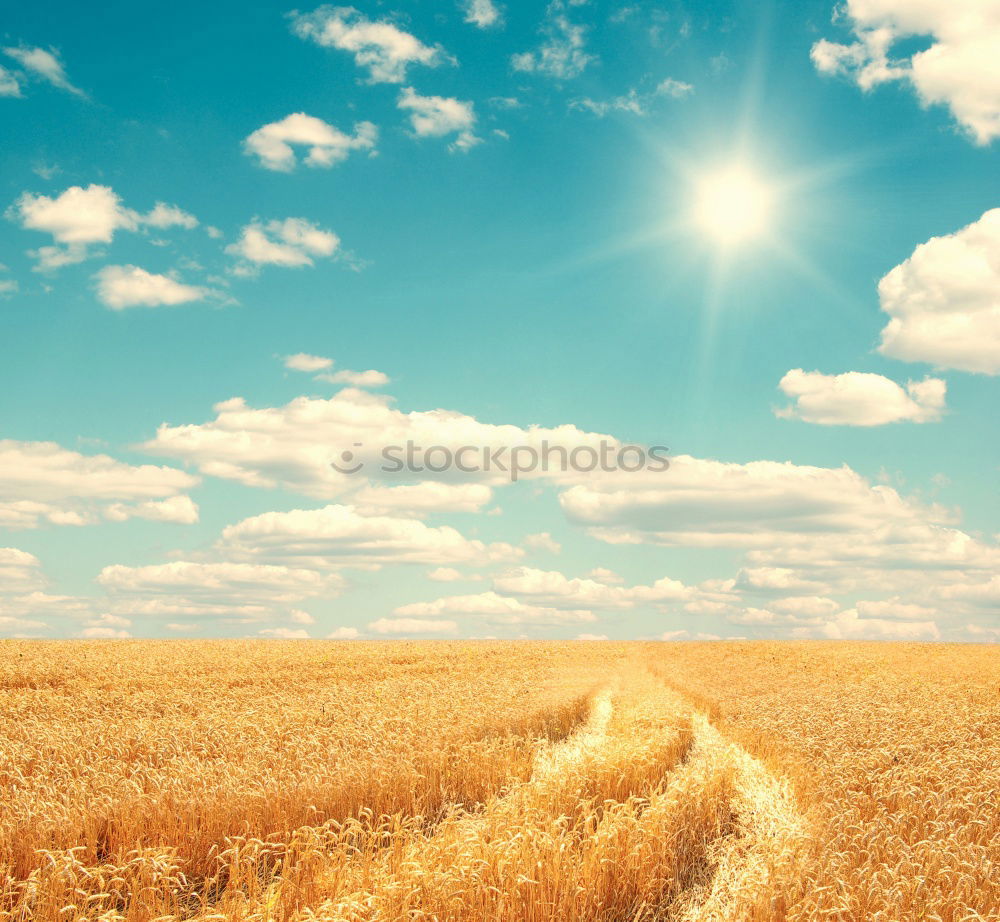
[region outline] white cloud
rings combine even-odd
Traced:
[[[557,571],[547,571],[526,567],[520,567],[493,578],[493,588],[504,595],[527,597],[542,601],[547,605],[559,607],[572,606],[583,608],[630,609],[640,604],[653,604],[691,599],[694,591],[680,582],[666,577],[656,581],[652,585],[616,586],[588,578],[569,578]]]
[[[302,629],[295,629],[284,627],[270,628],[258,630],[258,636],[275,639],[296,640],[305,639],[309,639],[310,636],[306,630]]]
[[[488,28],[501,25],[503,21],[500,10],[493,0],[463,0],[462,4],[465,14],[465,22],[475,25],[480,28]]]
[[[267,620],[287,611],[294,622],[294,605],[308,598],[337,596],[345,583],[340,575],[304,568],[267,564],[220,561],[211,562],[178,560],[167,563],[135,567],[114,564],[104,568],[96,580],[108,591],[113,612],[130,617],[184,616],[223,619],[239,622]]]
[[[357,508],[365,515],[391,513],[411,515],[424,515],[430,513],[455,512],[479,512],[492,498],[492,489],[486,485],[465,483],[456,484],[431,481],[424,481],[416,484],[404,484],[396,486],[374,485],[365,486],[354,495],[353,500]]]
[[[134,517],[151,521],[168,522],[183,524],[195,524],[199,519],[199,511],[197,506],[187,495],[180,495],[163,500],[142,502],[131,505],[120,503],[110,505],[104,511],[105,516],[109,521],[122,522]]]
[[[292,609],[289,614],[290,620],[294,623],[311,625],[316,623],[316,619],[309,613],[300,609]]]
[[[406,87],[401,92],[396,104],[400,110],[409,112],[410,122],[415,135],[419,137],[439,137],[455,133],[456,137],[450,146],[452,150],[466,151],[482,141],[474,133],[476,119],[472,103],[440,96],[419,96],[412,87]]]
[[[860,617],[856,610],[850,609],[842,612],[822,625],[819,632],[822,636],[833,639],[884,640],[906,641],[935,640],[940,638],[940,630],[934,621],[900,621]]]
[[[342,626],[335,629],[327,635],[327,639],[346,640],[355,639],[359,637],[360,633],[357,628]]]
[[[32,75],[39,77],[54,86],[81,97],[87,96],[84,92],[69,82],[57,52],[53,49],[48,50],[38,47],[31,48],[24,46],[18,47],[7,47],[2,50],[9,57],[15,60],[27,71]]]
[[[879,352],[901,360],[929,362],[938,367],[995,375],[1000,373],[1000,207],[987,212],[976,222],[950,235],[936,237],[918,246],[907,260],[890,271],[880,282],[878,288],[881,306],[891,319],[882,332]]]
[[[590,112],[599,117],[604,117],[613,112],[623,112],[643,117],[648,113],[650,105],[663,96],[678,100],[695,91],[693,85],[670,78],[666,78],[651,92],[640,93],[634,88],[629,90],[627,94],[606,100],[597,100],[587,97],[570,101],[569,108]]]
[[[374,388],[384,386],[390,382],[389,377],[383,372],[373,369],[362,371],[355,371],[346,369],[331,373],[323,373],[316,376],[316,380],[325,381],[329,383],[348,385],[357,388]]]
[[[299,397],[282,407],[250,408],[241,397],[215,405],[216,418],[201,425],[160,426],[155,437],[143,445],[144,451],[183,460],[210,475],[238,481],[246,485],[270,488],[278,485],[318,498],[333,498],[357,487],[357,479],[330,467],[343,450],[352,450],[352,463],[364,463],[364,476],[387,480],[396,476],[381,469],[387,464],[381,449],[411,443],[422,447],[441,446],[452,450],[466,446],[489,446],[490,450],[521,445],[539,447],[545,442],[568,451],[579,446],[599,446],[602,441],[617,444],[610,436],[588,433],[569,425],[550,428],[487,424],[467,415],[444,409],[405,412],[392,408],[390,397],[347,388],[327,399]],[[510,483],[510,473],[493,465],[487,471],[481,450],[475,456],[463,455],[461,461],[472,470],[461,475],[461,481],[494,484]],[[425,470],[412,475],[426,479],[456,480],[454,469],[439,475],[421,463]],[[562,477],[554,470],[548,476]],[[533,476],[546,476],[538,470]]]
[[[938,612],[935,608],[924,605],[903,602],[898,596],[887,600],[869,600],[859,601],[855,607],[859,615],[864,618],[874,618],[913,621],[932,618]]]
[[[726,639],[742,639],[740,638],[724,638],[719,635],[701,632],[693,633],[684,629],[663,632],[660,636],[660,639],[666,641],[690,640],[699,641],[716,641]]]
[[[522,553],[519,549],[501,542],[490,544],[466,538],[449,525],[431,526],[417,519],[386,515],[363,515],[351,506],[333,505],[318,509],[295,509],[289,512],[265,512],[224,528],[215,549],[225,559],[273,563],[319,570],[343,567],[373,568],[388,564],[414,563],[446,566],[450,564],[484,564],[516,560]]]
[[[524,545],[529,548],[546,551],[550,553],[557,554],[561,552],[562,546],[547,532],[541,532],[527,535],[524,540]]]
[[[333,367],[333,359],[324,357],[312,355],[307,353],[299,353],[292,355],[284,356],[284,364],[287,369],[297,371],[310,373],[324,370]]]
[[[295,268],[314,265],[314,258],[331,258],[337,254],[340,246],[340,239],[336,234],[302,218],[289,218],[263,223],[256,219],[242,229],[239,241],[226,247],[226,252],[245,261],[237,270],[242,274],[253,273],[260,265],[275,265],[290,268]]]
[[[888,523],[904,525],[926,521],[941,522],[949,519],[947,511],[906,501],[887,485],[874,486],[848,467],[823,468],[770,461],[758,461],[741,464],[679,456],[673,459],[668,473],[614,474],[572,487],[559,497],[563,508],[574,521],[597,529],[600,537],[613,543],[634,543],[643,540],[670,545],[725,547],[766,547],[785,542],[789,536],[812,536],[871,530]]]
[[[138,222],[136,214],[122,205],[120,197],[109,187],[92,184],[87,187],[71,186],[54,198],[44,195],[34,195],[25,191],[11,209],[19,217],[24,228],[49,232],[58,243],[75,244],[109,243],[118,228],[134,229]]]
[[[285,368],[308,373],[321,372],[316,374],[314,380],[323,381],[328,383],[348,385],[357,388],[373,388],[389,384],[390,378],[382,372],[372,369],[357,371],[346,369],[334,372],[332,370],[334,363],[333,359],[304,353],[284,357]]]
[[[12,279],[2,279],[0,282],[0,298],[6,298],[16,293],[19,289],[19,285],[17,281]]]
[[[372,632],[380,634],[406,635],[436,633],[455,633],[458,629],[457,623],[451,620],[404,618],[382,618],[372,622],[368,626]]]
[[[295,34],[323,46],[345,51],[353,55],[356,65],[367,70],[370,83],[403,83],[408,67],[415,64],[434,67],[448,59],[440,46],[427,46],[414,36],[386,20],[371,21],[355,9],[348,7],[322,7],[312,13],[294,15],[292,28]]]
[[[587,578],[608,585],[620,585],[624,583],[624,579],[615,572],[603,567],[596,567],[587,574]]]
[[[130,631],[106,627],[93,627],[82,630],[79,636],[85,639],[127,639],[132,637]]]
[[[177,206],[161,202],[157,202],[152,210],[138,219],[145,225],[160,229],[166,229],[176,226],[191,229],[197,227],[199,223],[197,218]]]
[[[111,310],[121,310],[138,306],[150,307],[171,306],[202,300],[218,293],[209,288],[182,283],[167,275],[152,273],[133,265],[112,265],[105,267],[95,274],[98,298]]]
[[[774,601],[771,607],[786,614],[809,618],[829,616],[841,609],[840,605],[833,599],[815,596],[799,596],[784,598]]]
[[[48,582],[42,570],[41,562],[32,554],[10,547],[0,547],[0,636],[36,636],[49,629],[49,624],[40,618],[47,618],[54,615],[78,618],[92,615],[88,600],[71,597],[49,595],[45,591]]]
[[[784,591],[811,590],[817,592],[824,592],[828,590],[825,584],[806,578],[793,569],[782,567],[752,567],[740,569],[734,584],[737,588],[768,592],[775,591],[780,592]]]
[[[128,619],[115,615],[106,613],[89,619],[85,622],[85,626],[93,628],[100,627],[127,628],[131,626],[132,622]]]
[[[985,578],[972,576],[964,582],[957,582],[937,588],[937,593],[941,598],[952,602],[959,601],[975,606],[985,607],[995,612],[1000,610],[1000,576],[994,576]]]
[[[351,506],[330,505],[323,508],[264,513],[225,527],[217,547],[227,558],[259,560],[320,569],[335,567],[368,567],[390,563],[411,563],[441,565],[461,563],[479,564],[516,559],[521,553],[509,544],[497,543],[487,545],[480,541],[467,539],[451,526],[430,526],[417,519],[382,515],[363,515]]]
[[[279,121],[266,124],[249,135],[244,142],[244,151],[258,158],[261,166],[274,171],[291,172],[297,163],[293,144],[309,148],[304,162],[310,167],[330,167],[345,160],[353,150],[374,150],[378,137],[378,130],[372,122],[364,121],[354,124],[354,134],[350,135],[315,117],[302,113],[293,113]]]
[[[11,529],[36,528],[43,524],[82,525],[98,521],[103,517],[115,521],[137,516],[181,523],[197,520],[197,508],[183,492],[198,484],[198,478],[176,469],[151,465],[133,466],[104,455],[83,455],[51,443],[0,440],[0,527]]]
[[[555,0],[548,8],[546,20],[541,29],[545,39],[538,49],[513,55],[511,59],[511,66],[515,71],[540,74],[559,79],[571,79],[579,75],[595,59],[585,51],[585,28],[569,21],[563,12],[564,6],[561,0]]]
[[[4,593],[25,593],[41,589],[44,583],[39,559],[30,553],[11,547],[0,547],[0,586]]]
[[[822,40],[812,46],[812,61],[821,72],[850,75],[864,91],[891,80],[911,83],[924,105],[943,104],[977,144],[987,144],[1000,134],[1000,57],[995,53],[1000,44],[1000,4],[995,0],[851,0],[839,7],[857,39],[848,45]],[[931,37],[931,46],[914,53],[892,56],[897,42],[917,37]]]
[[[0,97],[21,97],[20,85],[15,74],[0,65]]]
[[[117,230],[137,231],[146,226],[164,229],[174,226],[189,228],[197,226],[197,219],[176,206],[158,202],[151,211],[144,215],[124,206],[120,197],[108,186],[91,184],[87,187],[71,186],[55,197],[24,192],[7,212],[8,217],[20,221],[22,228],[50,233],[57,246],[42,246],[32,253],[39,261],[38,268],[47,270],[82,261],[94,255],[88,248],[93,245],[111,243]]]
[[[440,582],[446,582],[459,581],[463,579],[461,572],[454,568],[448,567],[439,567],[429,571],[427,574],[428,579]]]
[[[780,389],[796,402],[775,412],[781,418],[796,418],[811,423],[826,425],[876,426],[905,421],[921,423],[938,421],[945,407],[946,381],[928,377],[921,381],[908,381],[905,389],[888,378],[874,373],[849,372],[838,375],[825,375],[818,371],[806,372],[801,369],[792,369],[784,375],[779,384]]]
[[[624,112],[641,116],[646,114],[646,98],[640,96],[634,88],[625,95],[602,101],[592,99],[588,97],[571,100],[568,108],[589,112],[602,118],[613,112]]]
[[[448,614],[482,618],[490,622],[508,624],[536,623],[551,624],[590,622],[597,620],[591,611],[560,608],[527,604],[517,599],[500,595],[492,590],[480,594],[442,597],[430,602],[421,602],[404,605],[395,609],[393,614],[404,617],[431,617]]]
[[[830,469],[767,461],[736,464],[679,456],[666,474],[616,475],[573,486],[559,497],[569,519],[588,528],[590,535],[611,543],[740,549],[745,552],[745,568],[734,588],[767,591],[777,588],[783,577],[816,591],[909,592],[917,584],[925,592],[956,581],[955,573],[967,580],[1000,567],[1000,547],[956,528],[956,511],[913,497],[905,497],[885,484],[874,485],[849,468]]]
[[[668,96],[674,98],[682,98],[687,96],[694,92],[694,86],[686,82],[678,80],[674,78],[666,78],[657,85],[655,92],[657,95]]]

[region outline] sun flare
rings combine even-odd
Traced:
[[[720,244],[733,245],[761,236],[767,231],[773,210],[773,192],[765,182],[745,166],[730,166],[705,176],[696,185],[694,219],[702,231]]]

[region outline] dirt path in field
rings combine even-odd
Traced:
[[[773,775],[760,761],[721,734],[703,713],[696,713],[693,722],[695,735],[691,759],[707,756],[728,767],[732,774],[731,806],[735,822],[734,833],[716,843],[713,874],[710,881],[694,888],[677,906],[676,917],[684,922],[718,922],[743,918],[755,910],[765,918],[776,917],[777,906],[761,906],[766,894],[779,895],[781,890],[771,885],[780,876],[793,874],[796,858],[806,840],[807,826],[787,780]]]
[[[401,918],[453,920],[488,918],[544,920],[626,918],[636,921],[707,922],[775,918],[781,878],[791,873],[806,830],[788,783],[723,735],[691,702],[649,673],[637,669],[595,694],[586,720],[564,740],[544,744],[537,753],[531,777],[495,797],[474,812],[457,811],[433,827],[398,837],[372,851],[364,850],[331,866],[322,916],[359,922]]]

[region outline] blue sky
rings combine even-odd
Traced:
[[[0,54],[2,150],[0,434],[0,636],[818,637],[986,640],[998,638],[997,375],[1000,371],[1000,86],[1000,1],[850,0],[836,17],[831,3],[475,2],[291,9],[278,3],[151,6],[139,22],[131,6],[23,5],[6,16]],[[483,473],[388,476],[373,469],[379,447],[413,435],[440,445],[592,444],[599,438],[670,447],[670,471],[529,477],[516,484]],[[328,463],[360,440],[366,469],[339,477]],[[744,191],[757,209],[745,238],[729,239]]]

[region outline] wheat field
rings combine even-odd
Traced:
[[[1000,917],[1000,650],[989,646],[817,643],[367,643],[242,641],[4,642],[0,651],[0,919],[22,922],[221,920],[308,922],[422,920],[622,920],[986,920]]]

